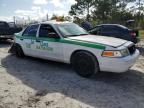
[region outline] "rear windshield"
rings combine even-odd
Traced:
[[[122,25],[117,25],[121,28],[124,29],[128,29],[128,28]]]

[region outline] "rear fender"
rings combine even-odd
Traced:
[[[16,50],[16,46],[21,46],[17,43],[13,43],[8,51],[8,53],[12,53],[15,54]]]

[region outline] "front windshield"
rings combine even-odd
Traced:
[[[84,35],[88,35],[89,33],[85,30],[79,26],[75,24],[71,23],[66,23],[68,24],[57,24],[57,27],[60,32],[60,34],[61,32],[63,36],[66,37],[70,37]]]

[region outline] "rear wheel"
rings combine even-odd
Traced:
[[[16,44],[15,48],[16,46],[16,56],[21,58],[24,57],[24,53],[20,45]]]
[[[74,54],[71,60],[72,65],[73,67],[80,76],[85,77],[89,77],[93,75],[99,71],[99,66],[97,60],[91,53],[83,51],[79,51],[81,52],[76,52],[78,53]]]

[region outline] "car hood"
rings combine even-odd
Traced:
[[[120,46],[128,41],[116,38],[103,36],[91,35],[83,35],[83,36],[69,37],[67,38],[70,39],[80,41],[88,42],[97,43],[110,46],[116,47]]]

